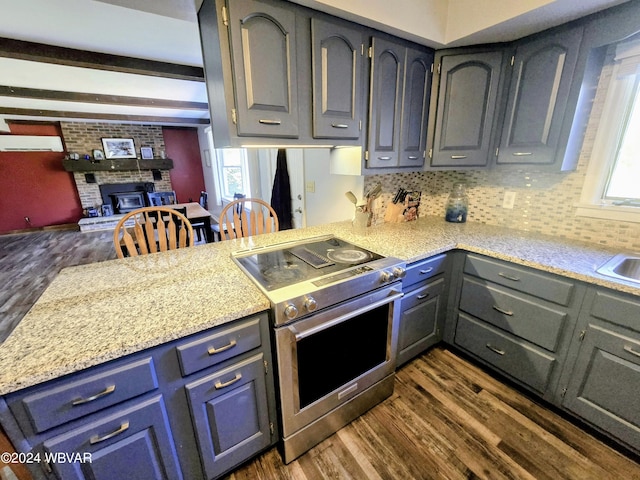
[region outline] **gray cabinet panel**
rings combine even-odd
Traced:
[[[407,48],[406,58],[402,113],[401,134],[399,166],[404,167],[421,166],[425,163],[428,106],[431,88],[431,67],[433,63],[433,53],[413,48]]]
[[[243,2],[230,2],[229,15],[232,58],[236,84],[237,127],[239,136],[259,136],[298,137],[297,73],[296,48],[296,13],[286,7],[248,0]]]
[[[432,110],[436,117],[432,127],[433,145],[431,153],[431,166],[487,166],[492,149],[491,141],[498,96],[503,53],[499,51],[477,53],[447,55],[440,57],[440,71],[436,96],[432,100]]]
[[[213,479],[271,444],[271,437],[264,362],[264,355],[260,353],[190,383],[185,386],[206,477]]]
[[[541,394],[545,392],[550,381],[556,361],[554,357],[514,337],[496,330],[461,313],[459,313],[455,336],[455,344],[463,348],[502,371],[529,386]]]
[[[346,27],[320,18],[311,18],[313,104],[313,138],[347,138],[356,139],[360,137],[360,127],[362,118],[363,88],[363,37],[361,31],[352,26]]]
[[[517,47],[514,60],[497,164],[553,164],[560,141],[560,134],[583,33],[582,26],[544,36],[521,44]]]
[[[505,331],[531,342],[552,352],[557,350],[561,335],[568,320],[568,315],[566,311],[558,307],[554,308],[541,304],[539,300],[534,302],[517,293],[505,288],[484,284],[470,278],[464,278],[460,301],[460,309],[477,317]]]
[[[400,122],[406,49],[404,45],[379,38],[373,38],[372,46],[370,98],[369,139],[368,149],[369,155],[368,168],[375,168],[394,167],[398,165],[398,157],[400,137]]]
[[[565,395],[563,405],[570,410],[636,449],[640,449],[640,411],[638,407],[638,392],[640,392],[640,337],[635,333],[595,322],[588,325]]]
[[[118,411],[109,416],[48,440],[44,444],[44,448],[50,453],[63,455],[77,453],[82,459],[87,453],[91,454],[91,461],[77,462],[53,462],[52,467],[60,478],[67,480],[74,479],[84,479],[101,480],[132,478],[143,480],[178,479],[182,478],[162,397],[158,396],[139,403],[132,407]]]

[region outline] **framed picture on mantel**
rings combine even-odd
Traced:
[[[107,159],[117,159],[136,158],[136,151],[133,139],[125,138],[102,138],[105,155]]]

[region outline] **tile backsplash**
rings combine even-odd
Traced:
[[[611,66],[608,62],[602,72],[587,129],[577,169],[571,172],[553,173],[519,170],[503,171],[499,169],[485,170],[422,172],[412,173],[374,175],[365,178],[365,190],[375,182],[382,182],[383,193],[374,204],[374,217],[377,222],[382,222],[386,208],[398,187],[422,192],[419,216],[429,215],[444,216],[446,199],[454,183],[461,182],[466,183],[469,206],[467,221],[484,223],[594,243],[613,248],[635,251],[640,251],[640,224],[636,223],[606,220],[576,216],[576,208],[586,176],[586,172],[611,73]],[[505,191],[516,192],[514,208],[509,209],[502,207]]]

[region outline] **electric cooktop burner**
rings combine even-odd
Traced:
[[[383,258],[382,256],[335,237],[321,237],[298,243],[278,245],[254,251],[238,252],[234,257],[241,265],[266,291],[270,291],[338,272],[366,262]]]

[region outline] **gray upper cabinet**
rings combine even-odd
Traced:
[[[370,87],[369,128],[368,155],[368,168],[375,168],[396,167],[398,163],[403,85],[406,51],[406,45],[380,38],[372,38]]]
[[[342,25],[324,18],[311,18],[313,105],[313,138],[339,138],[356,139],[360,138],[362,121],[364,77],[363,64],[364,48],[362,32],[353,26]]]
[[[545,34],[531,41],[526,41],[517,45],[514,57],[498,156],[496,164],[552,164],[556,162],[556,155],[561,142],[567,142],[561,138],[562,126],[567,108],[569,95],[583,34],[583,26]]]
[[[430,166],[435,167],[483,167],[488,165],[492,151],[492,134],[496,115],[503,58],[503,51],[489,51],[485,52],[436,55],[439,74],[433,86],[431,111],[434,112],[430,121],[429,136],[432,141],[430,152]]]
[[[430,49],[415,47],[405,42],[400,42],[374,37],[372,41],[371,52],[369,123],[368,147],[366,157],[368,162],[367,167],[373,169],[382,168],[422,166],[426,147],[425,131],[427,118],[427,106],[430,93],[431,67],[433,60],[433,53]]]
[[[298,119],[298,96],[296,44],[296,13],[285,6],[278,6],[267,3],[246,0],[241,2],[232,2],[229,9],[229,22],[232,59],[236,83],[237,131],[239,136],[269,136],[297,138],[299,134]]]
[[[431,87],[431,69],[433,62],[434,52],[408,47],[406,54],[405,78],[403,98],[399,167],[421,167],[425,162],[428,107]]]

